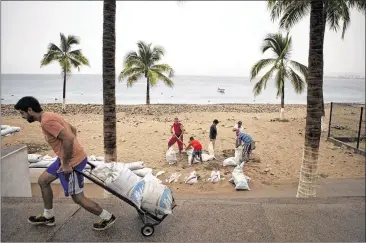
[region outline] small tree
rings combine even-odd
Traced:
[[[268,50],[273,52],[274,56],[273,58],[263,59],[257,62],[251,69],[250,78],[251,81],[257,77],[260,71],[269,66],[270,68],[255,85],[253,89],[253,92],[255,96],[259,95],[266,86],[269,79],[277,72],[275,79],[277,91],[277,97],[281,96],[281,104],[280,119],[284,120],[284,114],[285,80],[290,80],[297,93],[303,93],[306,84],[307,72],[307,67],[297,62],[290,59],[292,45],[292,41],[288,33],[285,37],[280,33],[275,34],[268,34],[264,40],[261,49],[263,54]],[[296,73],[294,69],[300,73],[303,77]]]
[[[152,43],[148,44],[142,41],[137,42],[138,48],[138,52],[131,52],[127,54],[124,60],[124,70],[120,73],[119,78],[120,83],[123,79],[127,78],[127,86],[130,87],[140,79],[140,78],[145,77],[147,82],[146,97],[146,104],[150,106],[150,86],[155,86],[159,80],[165,82],[163,83],[169,87],[173,87],[174,85],[173,81],[170,79],[174,74],[174,70],[167,64],[157,64],[161,59],[164,54],[164,48],[157,46],[151,47]],[[166,72],[168,76],[164,75]]]
[[[71,68],[77,68],[80,72],[80,67],[84,65],[89,66],[89,62],[87,58],[83,54],[81,49],[71,50],[72,46],[81,44],[79,38],[73,35],[69,35],[67,38],[63,33],[60,33],[60,47],[53,43],[49,43],[47,53],[43,57],[41,61],[41,67],[45,66],[55,61],[59,63],[61,67],[64,80],[63,85],[63,104],[62,109],[65,113],[66,97],[66,86],[67,76],[71,74]]]

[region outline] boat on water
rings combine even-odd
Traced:
[[[225,93],[225,89],[221,89],[219,88],[218,87],[217,92],[224,93]]]

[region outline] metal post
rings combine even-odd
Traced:
[[[359,123],[358,137],[357,142],[357,149],[359,149],[360,137],[361,133],[362,121],[363,111],[363,107],[361,107],[361,111]]]
[[[332,116],[333,102],[331,102],[330,112],[329,121],[328,130],[328,134],[327,138],[331,137],[330,136],[331,124]]]

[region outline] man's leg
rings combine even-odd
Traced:
[[[46,171],[43,172],[39,178],[38,181],[41,190],[44,206],[44,213],[37,216],[31,216],[27,219],[31,224],[40,225],[44,225],[51,226],[55,225],[55,218],[53,212],[53,192],[51,187],[51,183],[57,179],[57,173],[56,173],[59,167],[60,162],[59,158],[49,166]]]
[[[88,198],[85,197],[83,192],[80,193],[72,195],[71,196],[74,202],[82,207],[89,212],[95,215],[101,217],[99,218],[103,219],[93,225],[93,229],[98,230],[104,230],[108,228],[113,225],[116,219],[114,215],[105,210],[97,203]]]
[[[174,146],[174,144],[177,140],[176,136],[174,134],[168,142],[168,148],[170,148],[173,144]]]
[[[115,221],[116,217],[107,211],[102,209],[100,205],[93,201],[85,197],[83,192],[84,184],[84,176],[74,171],[69,174],[60,173],[59,176],[61,183],[64,188],[66,196],[71,195],[74,202],[82,207],[89,212],[100,217],[102,219],[93,225],[93,229],[98,230],[104,230],[110,227]],[[87,163],[87,159],[84,159],[80,164],[75,167],[76,170],[81,171],[84,169]]]
[[[178,143],[179,153],[181,153],[183,149],[183,134],[181,134],[177,142]]]
[[[199,156],[201,164],[203,163],[202,156],[202,151],[199,151]]]

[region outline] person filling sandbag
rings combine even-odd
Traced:
[[[174,118],[174,122],[172,126],[171,124],[170,131],[170,132],[172,135],[171,139],[168,142],[168,149],[173,146],[175,142],[177,142],[179,150],[179,153],[180,155],[183,149],[183,135],[185,130],[182,124],[179,120],[178,118]]]
[[[245,133],[241,132],[238,130],[236,130],[237,139],[236,140],[236,148],[240,147],[238,146],[243,146],[243,149],[241,161],[245,161],[245,162],[249,161],[250,156],[252,149],[252,144],[253,140],[252,137]]]
[[[191,147],[193,147],[192,157],[190,162],[190,166],[192,164],[196,156],[199,157],[201,163],[203,162],[202,159],[202,147],[201,143],[197,140],[194,139],[194,137],[190,137],[190,143],[186,146],[186,150],[190,148]]]

